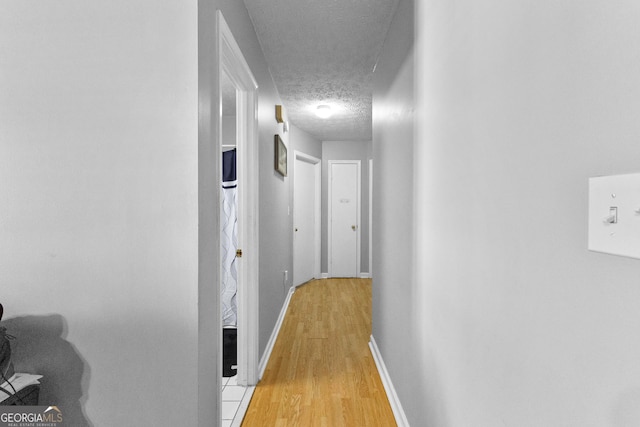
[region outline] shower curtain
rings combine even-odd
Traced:
[[[236,155],[236,149],[228,151],[223,152],[223,182],[222,186],[223,198],[221,210],[221,242],[222,276],[221,297],[222,307],[223,327],[237,327],[237,307],[236,303],[237,281],[236,253],[237,247],[237,198]]]

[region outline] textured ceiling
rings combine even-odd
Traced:
[[[290,122],[321,140],[371,140],[371,108],[372,72],[399,0],[244,0],[252,20],[261,45]],[[320,119],[315,116],[315,108],[321,104],[331,105],[335,115],[328,119]]]

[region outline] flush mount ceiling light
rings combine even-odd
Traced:
[[[330,117],[333,113],[330,106],[328,105],[319,105],[316,109],[315,114],[320,118],[321,118],[325,119]]]

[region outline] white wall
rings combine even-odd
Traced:
[[[640,147],[635,136],[640,132],[639,31],[640,10],[635,1],[622,1],[613,6],[599,1],[465,1],[457,2],[425,1],[415,14],[419,36],[415,49],[417,94],[413,164],[415,263],[412,287],[414,302],[407,308],[417,328],[407,346],[385,344],[382,353],[391,363],[392,376],[413,424],[436,426],[629,426],[640,425],[640,342],[635,338],[640,324],[638,273],[639,261],[586,251],[587,178],[594,175],[637,172]],[[398,352],[415,352],[420,364],[410,368],[398,365]],[[382,301],[373,318],[394,308],[392,301]],[[406,368],[420,379],[417,384],[401,382]],[[388,289],[392,283],[377,283]]]
[[[0,261],[0,287],[11,332],[18,337],[13,343],[16,369],[44,373],[41,404],[59,404],[69,425],[145,425],[196,425],[197,408],[197,119],[197,2],[169,1],[160,6],[147,0],[100,2],[62,0],[54,2],[3,1],[0,5]]]

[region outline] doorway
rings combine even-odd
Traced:
[[[361,197],[361,160],[333,160],[328,162],[328,267],[329,277],[358,277],[360,269],[360,229]]]
[[[211,425],[212,420],[221,420],[222,401],[221,396],[223,354],[222,349],[223,326],[221,304],[222,260],[221,253],[222,159],[225,130],[223,124],[223,91],[231,93],[230,102],[235,104],[235,141],[237,149],[237,181],[243,183],[237,194],[237,242],[243,256],[237,260],[237,369],[237,384],[244,387],[256,385],[258,378],[258,234],[258,160],[257,83],[220,11],[216,11],[213,4],[207,4],[199,12],[199,81],[198,192],[198,250],[199,256],[198,291],[198,422],[200,426]]]
[[[321,225],[320,221],[321,209],[321,160],[301,152],[295,151],[294,178],[293,217],[294,225],[293,240],[293,285],[297,286],[314,278],[320,278],[320,260],[321,252],[320,245]]]
[[[238,191],[236,196],[237,204],[237,294],[236,298],[237,310],[237,384],[243,386],[252,386],[258,382],[258,211],[258,155],[257,130],[257,84],[220,11],[218,11],[219,28],[222,34],[220,49],[220,89],[221,99],[227,90],[235,94],[235,137]],[[219,116],[221,130],[218,140],[220,156],[226,143],[224,139],[224,114]],[[225,83],[233,85],[230,90],[221,86]]]

